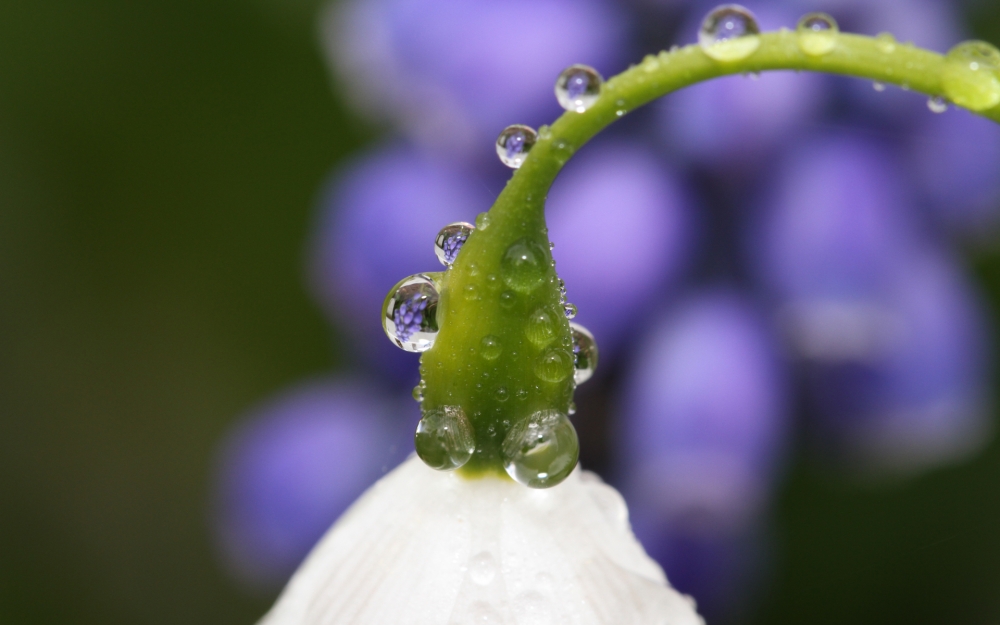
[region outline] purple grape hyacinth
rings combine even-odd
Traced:
[[[271,589],[280,587],[330,525],[385,470],[402,460],[398,437],[393,434],[395,427],[387,418],[391,407],[377,390],[357,380],[308,382],[258,406],[239,422],[223,443],[217,459],[213,525],[222,560],[233,575],[249,587]]]

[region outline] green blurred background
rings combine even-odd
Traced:
[[[317,44],[314,0],[176,0],[172,2],[10,0],[0,3],[0,623],[249,624],[262,614],[273,597],[247,595],[215,563],[207,525],[208,479],[215,447],[226,428],[248,406],[303,376],[351,363],[337,360],[336,337],[304,290],[301,260],[315,196],[330,168],[379,134],[346,111],[323,65]],[[760,623],[1000,624],[1000,443],[972,461],[902,483],[860,484],[798,457],[776,507],[778,569],[755,619]],[[1000,247],[970,252],[967,258],[996,311],[1000,309]],[[969,19],[978,36],[1000,42],[1000,10],[992,3],[981,5]]]

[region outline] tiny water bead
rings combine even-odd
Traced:
[[[698,36],[698,41],[705,54],[718,61],[729,62],[746,58],[756,51],[760,44],[759,27],[756,18],[750,10],[738,4],[727,4],[715,8],[703,20]]]
[[[833,50],[836,45],[839,29],[835,20],[830,16],[824,13],[809,13],[802,17],[798,23],[796,31],[799,48],[806,54],[812,56],[822,56]]]
[[[464,222],[456,222],[447,225],[439,232],[435,240],[435,254],[440,262],[447,267],[451,267],[455,261],[460,250],[469,236],[475,229],[474,225]]]
[[[517,482],[533,488],[546,488],[554,486],[564,480],[576,466],[579,452],[579,445],[576,431],[566,415],[556,410],[542,410],[534,413],[526,419],[515,424],[509,431],[502,444],[502,452],[505,470]]]
[[[884,83],[877,81],[872,84],[873,89],[877,92],[881,92],[885,91],[886,87],[885,83]]]
[[[566,318],[571,320],[575,318],[578,313],[578,309],[574,304],[570,303],[566,303],[564,306],[564,313]]]
[[[392,342],[406,351],[421,352],[431,349],[438,334],[438,328],[436,316],[439,294],[433,278],[427,274],[417,274],[401,281],[391,290],[384,303],[382,318],[383,328]]]
[[[547,274],[546,252],[543,246],[531,238],[522,238],[511,244],[505,252],[501,262],[502,279],[510,288],[523,293],[529,293],[542,284]]]
[[[928,99],[927,104],[928,107],[931,112],[940,114],[946,112],[948,109],[948,104],[947,100],[940,96],[933,96]]]
[[[584,65],[572,65],[563,71],[558,77],[555,87],[555,93],[560,106],[566,110],[582,113],[588,109],[598,100],[603,80],[599,73],[591,67]]]
[[[414,400],[418,402],[422,402],[424,398],[424,393],[426,389],[426,383],[422,378],[421,381],[413,388],[412,392],[412,396]]]
[[[490,219],[488,212],[482,212],[477,215],[475,222],[475,227],[480,230],[485,230],[489,227]]]
[[[457,406],[445,406],[425,411],[417,427],[414,441],[417,455],[430,467],[439,470],[452,470],[463,466],[471,457],[475,449],[475,439],[472,426],[462,409]]]
[[[598,349],[593,335],[584,327],[575,323],[571,323],[574,363],[574,379],[577,384],[581,384],[591,378],[595,371],[598,363]]]
[[[543,308],[539,308],[530,315],[525,326],[525,335],[532,344],[539,348],[545,347],[555,339],[557,329],[553,317],[548,311]]]
[[[516,124],[507,127],[500,134],[496,143],[496,150],[502,162],[509,167],[516,169],[520,167],[529,152],[537,140],[537,134],[534,129],[528,126]]]
[[[981,41],[968,41],[959,44],[950,50],[945,57],[945,66],[942,75],[942,85],[948,98],[957,105],[962,106],[974,111],[984,111],[992,108],[1000,103],[1000,52],[991,44]]]
[[[536,362],[534,370],[537,377],[546,382],[553,383],[557,383],[561,382],[574,374],[574,359],[567,349],[560,348],[551,348],[544,352]]]
[[[499,338],[493,335],[488,335],[483,337],[480,343],[480,348],[479,352],[482,358],[488,361],[496,360],[503,353],[503,348]]]
[[[888,32],[881,32],[875,37],[877,45],[880,51],[886,54],[891,54],[895,52],[897,46],[897,42],[895,36]]]

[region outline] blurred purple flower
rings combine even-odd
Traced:
[[[841,450],[863,467],[911,472],[955,460],[981,448],[991,431],[988,354],[990,342],[980,301],[957,267],[947,256],[929,251],[911,256],[882,303],[882,316],[886,321],[880,350],[866,359],[819,363],[807,380],[827,439],[845,445]]]
[[[734,551],[758,523],[768,498],[787,437],[786,378],[772,336],[753,306],[735,291],[719,290],[693,296],[668,315],[658,320],[643,342],[625,390],[623,417],[625,428],[622,456],[626,468],[624,490],[631,510],[634,530],[650,554],[659,559],[679,589],[695,593],[701,602],[724,588],[717,583],[735,570],[743,555]],[[676,557],[678,549],[697,552],[697,557]],[[730,592],[738,585],[733,579],[722,585]],[[700,562],[698,569],[688,568],[695,561]]]
[[[794,315],[825,314],[827,304],[842,306],[867,301],[875,294],[882,292],[918,241],[912,219],[915,215],[904,182],[904,177],[892,152],[875,142],[842,132],[814,137],[789,149],[769,188],[763,195],[763,210],[750,211],[752,223],[746,230],[749,252],[759,278]],[[796,344],[797,349],[808,351],[808,346]]]
[[[736,76],[706,82],[670,95],[658,103],[659,125],[666,141],[686,158],[722,169],[730,176],[734,168],[753,170],[766,162],[762,157],[774,151],[780,143],[814,116],[825,99],[825,81],[818,75],[769,72],[758,77]],[[794,27],[799,15],[779,5],[748,5],[755,12],[762,29],[775,29],[782,26]],[[691,15],[692,19],[682,30],[684,43],[694,41],[702,19],[713,5],[703,4],[704,12],[694,11]]]
[[[1000,217],[1000,127],[995,123],[963,110],[953,108],[944,114],[932,116],[919,130],[908,138],[912,146],[908,153],[912,160],[914,182],[924,190],[936,218],[961,233],[978,236],[993,232],[988,227],[995,227]]]
[[[362,111],[378,113],[396,121],[408,135],[424,145],[494,159],[492,143],[503,128],[513,123],[537,124],[549,122],[559,111],[552,90],[559,71],[574,63],[586,63],[606,73],[614,69],[625,48],[625,17],[613,4],[599,0],[355,0],[340,6],[332,5],[323,20],[324,40],[333,66],[346,83]]]
[[[577,320],[598,337],[602,357],[606,363],[648,303],[659,298],[676,279],[689,259],[694,237],[693,211],[689,196],[675,176],[653,152],[618,140],[611,140],[593,146],[569,163],[552,188],[546,208],[551,240],[557,245],[553,251],[559,273],[568,285],[568,299],[580,308]]]
[[[254,409],[226,436],[217,459],[213,525],[221,556],[230,572],[247,586],[270,589],[280,587],[324,532],[358,495],[386,470],[402,460],[406,448],[387,418],[390,407],[377,391],[353,380],[306,383]]]
[[[477,186],[475,177],[410,147],[396,145],[383,148],[340,170],[328,187],[320,206],[309,257],[309,276],[312,290],[335,324],[351,329],[348,335],[356,342],[361,356],[398,380],[416,378],[416,358],[394,347],[383,333],[379,314],[384,298],[399,280],[418,272],[443,270],[434,253],[435,237],[443,226],[456,221],[470,221],[492,204],[493,197],[484,186]]]

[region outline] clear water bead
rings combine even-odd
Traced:
[[[480,342],[480,348],[479,352],[482,358],[489,361],[496,360],[503,353],[503,348],[499,338],[493,335],[487,335],[482,338]]]
[[[475,226],[466,222],[453,222],[440,230],[435,240],[435,254],[440,262],[447,267],[450,267],[455,261],[460,250],[471,233],[475,230]]]
[[[501,260],[501,276],[507,286],[522,293],[529,293],[542,284],[547,274],[547,253],[544,247],[533,239],[522,238],[510,245]]]
[[[566,415],[556,410],[542,410],[534,413],[526,419],[514,424],[507,434],[502,445],[502,452],[505,469],[514,480],[531,488],[547,488],[558,484],[570,474],[576,465],[579,451],[578,439],[574,428]]]
[[[555,87],[555,93],[560,106],[566,110],[582,113],[588,109],[598,100],[603,80],[599,73],[591,67],[584,65],[572,65],[563,71],[558,77]]]
[[[564,303],[564,313],[567,319],[571,320],[575,318],[578,313],[578,308],[574,304],[570,303]]]
[[[457,406],[445,406],[425,411],[418,425],[415,436],[415,448],[419,457],[430,467],[439,470],[452,470],[463,466],[471,457],[475,449],[475,439],[472,426],[461,407]]]
[[[946,112],[948,109],[948,104],[947,100],[940,96],[933,96],[928,99],[927,104],[930,111],[938,114]]]
[[[872,86],[874,90],[878,92],[882,92],[885,91],[886,87],[885,83],[884,83],[878,81],[874,82]]]
[[[713,59],[724,62],[740,60],[746,58],[756,51],[760,43],[758,22],[752,12],[743,6],[735,4],[726,4],[713,9],[703,20],[698,36],[699,43],[704,52]]]
[[[835,20],[830,16],[824,13],[809,13],[802,17],[798,23],[796,31],[799,48],[806,54],[812,56],[822,56],[833,50],[836,45],[839,28]]]
[[[557,383],[561,382],[574,374],[574,359],[567,349],[555,347],[549,349],[542,354],[536,362],[534,369],[536,376],[543,381],[551,383]]]
[[[399,347],[409,352],[422,352],[432,348],[438,333],[438,326],[436,316],[439,295],[435,282],[432,277],[426,274],[418,274],[404,279],[395,285],[388,295],[383,305],[382,318],[383,327],[390,340]]]
[[[552,315],[542,307],[534,311],[528,318],[525,328],[525,336],[532,344],[539,348],[545,347],[555,339],[556,333],[556,325]]]
[[[957,105],[976,111],[984,111],[992,108],[1000,103],[1000,51],[991,44],[981,41],[968,41],[959,44],[950,50],[945,57],[945,66],[942,75],[942,85],[948,98]]]
[[[509,167],[516,169],[520,167],[530,150],[537,141],[537,134],[531,127],[523,125],[510,125],[500,133],[496,143],[496,149],[501,161]]]
[[[593,335],[584,327],[575,323],[571,323],[574,363],[575,370],[574,377],[576,384],[581,384],[591,378],[597,366],[598,360],[598,349]]]
[[[880,51],[886,54],[891,54],[895,52],[897,45],[897,41],[894,35],[888,32],[881,32],[875,36],[877,46]]]

